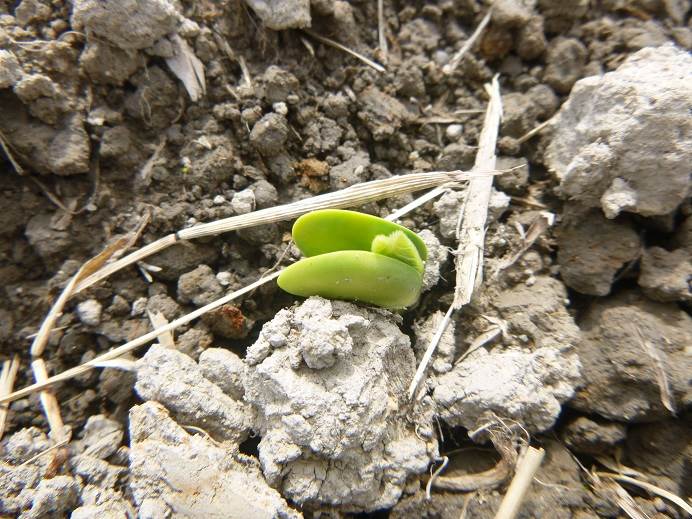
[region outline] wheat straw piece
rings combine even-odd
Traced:
[[[12,392],[18,371],[20,363],[18,354],[11,359],[4,362],[1,374],[0,375],[0,398],[8,395]],[[0,404],[0,440],[4,434],[9,408],[9,404]]]
[[[382,60],[386,63],[388,60],[388,47],[386,35],[386,25],[384,13],[384,0],[378,0],[377,6],[378,12],[378,35],[379,47],[382,54]]]
[[[491,176],[500,172],[466,172],[458,171],[415,173],[367,182],[355,185],[339,191],[316,196],[300,201],[194,226],[163,237],[108,265],[84,279],[77,286],[74,293],[80,292],[127,266],[142,260],[169,247],[182,240],[189,240],[205,236],[216,235],[244,228],[292,219],[311,211],[328,208],[341,208],[361,206],[370,202],[431,188],[450,183],[466,181],[481,176]]]
[[[474,32],[459,51],[453,56],[449,63],[444,66],[442,70],[444,74],[449,75],[454,73],[461,61],[463,57],[471,48],[480,36],[485,28],[491,20],[491,10],[489,10],[487,14],[483,18]]]
[[[460,213],[460,228],[457,234],[458,244],[456,255],[456,282],[454,300],[439,325],[417,369],[408,391],[410,401],[414,398],[424,378],[431,359],[447,326],[451,320],[453,312],[461,308],[470,301],[482,278],[484,240],[488,206],[492,187],[493,176],[484,176],[470,179],[464,204]],[[491,85],[485,85],[490,97],[483,126],[479,140],[479,148],[475,161],[474,170],[483,171],[495,168],[496,159],[495,150],[502,113],[502,107],[498,76],[494,76]]]
[[[653,494],[657,495],[670,501],[684,510],[688,514],[692,516],[692,506],[682,498],[664,489],[646,482],[621,474],[606,473],[602,472],[597,472],[596,475],[600,477],[608,478],[633,485],[646,490]]]
[[[54,394],[49,391],[45,390],[40,392],[40,400],[50,428],[51,437],[55,443],[61,443],[65,438],[64,423],[61,416],[59,404]],[[48,378],[45,362],[41,359],[35,359],[31,365],[37,384],[44,383]]]
[[[386,72],[386,69],[380,64],[362,55],[340,43],[329,38],[325,37],[307,29],[303,29],[304,32],[312,37],[325,44],[340,50],[356,58],[381,73]]]
[[[534,476],[541,464],[545,454],[544,449],[536,449],[529,446],[520,460],[517,465],[515,474],[495,516],[495,519],[513,519],[517,514],[525,496],[530,486]]]

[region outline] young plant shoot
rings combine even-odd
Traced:
[[[293,226],[293,238],[297,246],[306,257],[285,269],[278,278],[278,284],[284,290],[292,294],[305,297],[317,295],[327,298],[357,301],[394,309],[406,308],[416,302],[420,294],[424,264],[427,257],[427,247],[416,234],[402,226],[377,217],[352,211],[328,209],[311,212],[300,217]]]

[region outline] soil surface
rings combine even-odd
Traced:
[[[493,518],[510,479],[472,488],[434,488],[426,499],[428,472],[449,457],[442,479],[476,475],[496,465],[503,445],[543,447],[547,452],[518,517],[626,517],[616,483],[590,474],[617,470],[688,499],[692,492],[692,370],[690,166],[692,162],[692,64],[692,22],[689,2],[673,0],[496,0],[488,26],[450,74],[450,63],[489,10],[489,4],[473,0],[383,3],[387,50],[379,48],[377,2],[316,0],[141,0],[0,0],[0,360],[21,359],[15,389],[34,383],[30,343],[57,296],[80,267],[109,244],[142,228],[135,249],[180,229],[410,172],[469,170],[473,165],[488,98],[485,86],[498,73],[504,110],[497,148],[498,169],[516,168],[496,178],[484,244],[484,281],[472,304],[455,314],[431,365],[422,396],[413,410],[406,403],[407,386],[454,293],[455,232],[464,189],[452,190],[405,216],[400,223],[421,234],[431,253],[424,291],[417,305],[397,314],[363,306],[291,297],[272,282],[176,330],[173,348],[145,345],[118,366],[90,370],[52,388],[72,440],[34,459],[55,443],[38,393],[11,403],[0,449],[0,517],[304,517]],[[276,264],[300,257],[290,242],[291,220],[176,244],[76,295],[66,304],[43,355],[49,375],[60,373],[151,330],[151,313],[173,320],[251,283]],[[671,502],[629,483],[620,483],[644,516],[679,518],[686,513]],[[408,194],[356,209],[383,217],[414,199]],[[385,66],[384,73],[320,39],[325,36]],[[528,245],[525,232],[548,212],[556,218]],[[492,421],[496,435],[473,432]],[[479,347],[476,341],[490,330],[497,331]]]

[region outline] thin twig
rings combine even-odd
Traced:
[[[449,75],[453,74],[457,68],[466,52],[472,47],[490,21],[492,9],[491,11],[490,9],[481,21],[476,29],[469,39],[465,43],[461,49],[453,56],[449,63],[444,66],[442,70],[444,74]]]
[[[92,259],[88,260],[71,279],[51,308],[41,325],[37,334],[32,343],[30,350],[32,357],[37,357],[41,356],[49,339],[50,333],[53,328],[55,323],[60,316],[65,305],[74,292],[77,285],[82,279],[95,272],[117,251],[124,247],[129,241],[126,236],[113,243]]]
[[[553,117],[543,122],[517,139],[517,144],[522,144],[530,139],[539,133],[549,125],[553,123]]]
[[[515,475],[507,491],[495,516],[495,519],[513,519],[518,512],[525,495],[529,488],[535,474],[541,464],[545,454],[544,449],[536,449],[529,446],[520,460],[517,465]]]
[[[664,489],[646,482],[624,475],[611,473],[597,472],[596,475],[601,477],[608,478],[623,482],[628,483],[643,489],[668,500],[680,507],[688,514],[692,515],[692,506],[680,497]]]
[[[412,400],[425,377],[429,363],[454,312],[470,301],[473,294],[482,279],[483,249],[488,205],[492,188],[492,177],[470,179],[466,195],[466,201],[460,213],[461,226],[457,234],[458,244],[456,260],[456,283],[454,299],[427,348],[409,387],[408,398]],[[496,161],[495,150],[502,112],[502,108],[498,77],[494,76],[491,86],[486,85],[490,98],[485,117],[484,125],[479,141],[479,149],[476,156],[474,170],[494,169]]]
[[[556,218],[555,214],[545,211],[541,211],[535,220],[531,224],[526,234],[523,238],[523,242],[521,248],[507,260],[501,262],[495,269],[491,277],[496,277],[501,271],[505,270],[515,264],[531,247],[540,236],[550,227],[554,224]]]
[[[441,465],[432,473],[426,485],[426,499],[429,501],[431,498],[431,489],[436,479],[444,469],[445,469],[449,462],[449,456],[443,456]]]
[[[640,340],[640,344],[642,348],[652,361],[654,365],[654,369],[658,386],[659,386],[660,398],[663,405],[674,417],[677,412],[674,398],[661,354],[662,352],[650,341],[646,339],[640,327],[636,325],[636,329]]]
[[[71,439],[70,435],[68,435],[59,442],[55,444],[33,456],[19,465],[19,467],[23,467],[28,465],[43,456],[49,453],[66,445]]]
[[[9,143],[6,139],[3,133],[0,130],[0,146],[8,159],[17,173],[21,176],[25,175],[25,170],[15,159],[12,153],[11,147]]]
[[[469,303],[482,278],[484,242],[489,202],[492,190],[493,176],[470,180],[466,194],[466,202],[461,219],[461,227],[458,236],[458,246],[456,260],[456,285],[453,305],[457,310]],[[473,170],[495,169],[496,159],[495,151],[502,114],[502,106],[498,76],[494,76],[491,86],[485,85],[490,95],[490,100],[479,142],[479,146]]]
[[[2,373],[0,375],[0,398],[9,395],[13,390],[20,363],[18,354],[16,355],[10,360],[8,360],[3,363]],[[0,439],[3,437],[10,405],[6,403],[1,405],[0,406]]]
[[[148,316],[154,330],[165,326],[170,323],[163,314],[163,313],[156,311],[148,312]],[[158,336],[158,341],[161,346],[171,349],[175,349],[175,343],[172,331],[168,331]]]
[[[54,442],[59,443],[63,441],[66,437],[64,428],[64,424],[60,412],[60,407],[56,397],[53,393],[48,390],[42,390],[40,396],[40,400],[49,425],[51,436]],[[44,383],[48,378],[45,362],[41,359],[36,359],[31,364],[35,379],[37,384]]]
[[[379,47],[382,55],[382,59],[386,64],[388,60],[388,47],[386,35],[386,23],[384,13],[384,0],[378,0],[377,9],[378,7],[378,33]]]
[[[338,42],[307,29],[303,29],[304,32],[312,37],[325,44],[341,50],[358,59],[379,72],[384,72],[387,70],[382,65],[358,53]]]

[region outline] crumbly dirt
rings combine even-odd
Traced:
[[[605,458],[633,467],[649,482],[684,497],[692,495],[689,455],[692,319],[689,171],[692,130],[682,114],[658,118],[671,180],[659,181],[651,123],[644,115],[627,122],[649,153],[645,161],[629,158],[638,170],[619,163],[628,134],[611,139],[598,186],[585,181],[601,150],[595,143],[555,144],[567,125],[585,120],[574,106],[562,128],[522,137],[558,112],[581,78],[613,72],[638,50],[646,61],[665,54],[673,62],[692,47],[690,3],[673,0],[496,0],[492,21],[450,76],[442,71],[485,15],[489,4],[475,0],[383,3],[389,53],[378,48],[377,2],[314,0],[144,0],[0,0],[0,362],[18,355],[21,361],[15,389],[34,383],[28,346],[52,303],[79,267],[109,244],[144,224],[138,247],[180,229],[403,173],[472,168],[488,97],[483,85],[499,74],[505,112],[498,143],[498,168],[527,164],[496,180],[499,201],[490,218],[485,245],[485,278],[477,298],[456,317],[433,362],[421,406],[409,414],[404,403],[407,381],[383,386],[389,422],[378,445],[332,459],[326,449],[310,451],[310,438],[284,440],[293,403],[270,401],[245,350],[258,347],[276,315],[299,301],[271,283],[175,331],[176,355],[156,350],[126,370],[111,366],[83,374],[55,388],[63,420],[72,430],[71,443],[24,465],[52,444],[38,394],[12,402],[0,448],[0,517],[223,517],[231,503],[179,500],[151,469],[159,454],[184,444],[191,458],[229,459],[210,486],[244,494],[249,483],[265,501],[242,505],[244,517],[336,517],[362,511],[361,517],[493,517],[507,486],[467,493],[425,492],[426,473],[394,448],[397,430],[437,444],[415,454],[433,463],[449,455],[447,477],[487,470],[498,460],[491,443],[471,443],[466,427],[479,427],[488,408],[531,431],[531,443],[545,447],[547,456],[519,517],[623,517],[612,491],[592,487],[583,469]],[[59,373],[151,330],[149,314],[159,312],[170,321],[254,281],[267,269],[296,255],[289,246],[291,221],[178,244],[144,261],[157,268],[128,268],[70,299],[43,354],[49,374]],[[402,221],[436,247],[420,302],[397,317],[383,316],[407,351],[406,379],[452,298],[454,233],[461,197],[451,193],[405,216]],[[258,443],[301,447],[299,474],[272,473]],[[484,359],[513,362],[514,370],[541,374],[528,382],[513,375],[494,393],[491,375],[479,376]],[[660,498],[623,484],[650,517],[681,517],[685,513]],[[352,476],[381,461],[377,481],[390,490],[339,488],[339,470]],[[523,247],[522,236],[542,210],[558,218],[511,267],[507,262]],[[387,66],[382,73],[302,31],[307,27]],[[382,217],[413,199],[404,196],[359,208]],[[665,106],[689,106],[692,96],[678,77]],[[442,411],[434,397],[455,391],[451,384],[474,389],[470,400],[455,393]],[[502,329],[475,354],[459,359],[492,325]],[[653,95],[638,105],[637,114],[664,111]],[[184,484],[187,471],[169,458],[166,467]],[[600,128],[579,128],[584,140],[608,133]],[[113,429],[112,448],[90,448]],[[307,368],[286,362],[286,379]],[[143,424],[158,417],[165,422],[152,433]],[[579,154],[589,160],[559,171]],[[334,471],[320,479],[320,462]],[[652,189],[668,192],[665,203]],[[142,359],[148,345],[129,359]],[[339,465],[352,458],[365,465]],[[329,376],[320,381],[329,395]]]

